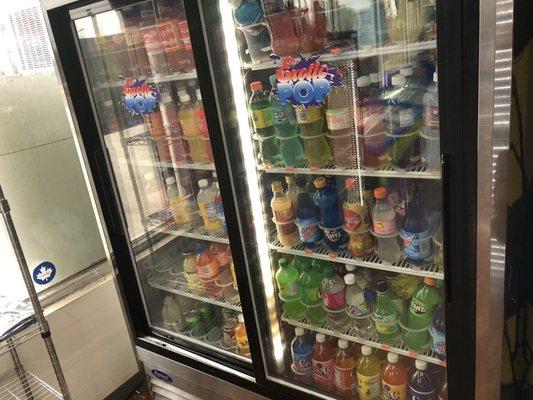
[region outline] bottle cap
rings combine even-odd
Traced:
[[[325,187],[326,183],[326,181],[324,177],[317,177],[313,182],[316,188],[320,189],[321,188]]]
[[[296,327],[295,330],[295,335],[298,336],[302,336],[306,333],[305,332],[304,328],[300,327]]]
[[[348,341],[345,339],[339,339],[338,342],[338,347],[342,349],[344,349],[348,348]]]
[[[280,268],[284,268],[288,266],[288,260],[285,258],[281,258],[278,260],[278,264]]]
[[[258,81],[253,81],[255,82],[250,83],[250,89],[253,91],[262,89],[263,85],[262,86],[262,82]]]
[[[176,181],[174,177],[167,177],[165,180],[165,181],[167,185],[171,185],[175,183]]]
[[[356,82],[358,87],[365,87],[370,85],[371,81],[369,76],[362,76],[358,78],[357,78]]]
[[[186,249],[182,251],[182,256],[187,257],[192,255],[193,253],[194,252],[190,249]]]
[[[369,346],[364,345],[361,347],[361,351],[364,356],[370,356],[372,353],[372,348]]]
[[[203,188],[208,186],[208,182],[207,179],[200,179],[198,182],[199,187],[202,188]]]
[[[394,75],[391,79],[391,82],[393,86],[401,86],[405,85],[406,81],[406,77],[400,74],[396,74],[398,75]]]
[[[205,251],[205,246],[203,244],[199,243],[196,246],[196,252],[197,254],[201,253]]]
[[[429,286],[435,286],[436,284],[436,279],[427,277],[424,278],[424,283]]]
[[[145,181],[146,180],[152,180],[154,178],[154,174],[152,172],[148,172],[144,174]]]
[[[411,67],[404,67],[406,68],[401,68],[399,72],[400,72],[400,74],[406,77],[414,75],[413,74],[413,68]]]
[[[386,276],[386,279],[389,280],[394,279],[398,274],[399,273],[393,272],[388,271],[385,276]]]
[[[355,278],[354,274],[348,274],[344,276],[344,281],[346,285],[350,285],[355,284]]]
[[[438,82],[438,74],[436,70],[433,74],[433,80],[434,82]]]
[[[418,359],[416,359],[415,362],[415,366],[417,370],[419,370],[423,371],[427,369],[427,365],[426,361]]]
[[[238,322],[243,323],[244,323],[244,318],[243,314],[239,314],[238,317]]]
[[[381,294],[388,292],[388,284],[386,281],[382,280],[381,280],[377,282],[376,287],[376,291]]]
[[[347,271],[355,271],[357,268],[357,266],[350,264],[345,264],[345,267]]]
[[[324,343],[326,339],[326,337],[324,333],[317,333],[316,336],[316,342],[319,343]]]
[[[399,361],[399,357],[398,354],[390,352],[387,355],[387,359],[389,363],[397,363]]]
[[[201,101],[202,99],[201,92],[199,88],[196,89],[196,94],[197,100]]]
[[[351,189],[355,187],[356,181],[356,179],[354,178],[347,178],[345,181],[345,186],[347,189]]]
[[[282,191],[283,188],[281,182],[279,181],[275,181],[271,183],[271,187],[273,192],[277,192]]]
[[[377,199],[383,199],[387,197],[387,191],[385,187],[379,187],[375,189],[374,190],[374,197]]]
[[[371,303],[374,301],[375,295],[374,291],[369,290],[365,290],[364,294],[364,298],[366,303]]]
[[[370,73],[370,77],[371,83],[376,83],[380,82],[380,80],[379,73]]]
[[[294,176],[292,175],[287,175],[285,178],[286,183],[289,184],[295,183],[296,180]]]
[[[185,91],[181,91],[179,92],[178,93],[179,99],[181,103],[189,102],[190,101],[190,97],[188,93]]]

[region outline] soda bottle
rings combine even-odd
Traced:
[[[416,359],[415,364],[416,370],[412,376],[409,381],[408,395],[408,399],[415,400],[436,400],[437,391],[434,383],[429,373],[427,373],[427,363],[422,360]]]
[[[374,232],[379,235],[389,235],[397,232],[396,221],[396,213],[387,200],[387,189],[384,187],[379,187],[373,190],[376,201],[372,212],[372,216]]]
[[[285,195],[289,197],[291,201],[292,206],[294,215],[296,215],[298,207],[298,188],[295,182],[296,182],[295,177],[290,175],[289,175],[285,177],[285,180],[287,184],[287,188],[285,192]]]
[[[259,81],[250,83],[250,87],[253,92],[250,99],[249,105],[252,117],[254,132],[254,138],[259,141],[259,145],[261,157],[264,163],[272,164],[276,164],[281,161],[280,150],[276,133],[274,129],[272,114],[269,104],[269,100],[262,90],[264,85]]]
[[[373,308],[373,318],[378,336],[381,343],[389,344],[391,345],[396,344],[399,338],[399,330],[397,320],[397,312],[396,308],[392,302],[390,297],[388,285],[386,281],[379,281],[376,286],[377,298]]]
[[[309,336],[305,334],[305,330],[300,327],[295,327],[295,336],[291,343],[292,366],[294,370],[300,373],[305,373],[312,370],[312,366],[311,355],[313,346]]]
[[[326,179],[322,177],[314,179],[314,183],[317,190],[313,196],[313,200],[319,211],[319,216],[320,226],[324,231],[324,243],[329,249],[334,251],[338,249],[346,246],[348,239],[347,235],[343,228],[343,222],[342,211],[339,205],[335,188],[330,185],[326,185]]]
[[[173,296],[166,296],[163,301],[163,307],[161,312],[164,325],[168,328],[172,330],[178,330],[182,325],[181,312],[178,301],[177,303]]]
[[[217,194],[217,190],[215,186],[209,184],[208,179],[200,179],[198,182],[200,189],[197,196],[197,200],[200,216],[202,217],[204,226],[207,231],[214,235],[219,235],[224,233],[218,210],[215,202]]]
[[[206,250],[204,244],[200,243],[196,245],[196,267],[198,275],[203,278],[208,279],[214,278],[219,275],[220,270],[219,269],[218,263],[215,255],[211,253]]]
[[[388,272],[384,275],[388,285],[391,301],[394,305],[400,318],[404,313],[406,305],[403,298],[399,297],[394,289],[395,285],[393,285],[394,281],[399,274],[392,272]]]
[[[298,130],[294,108],[291,104],[281,105],[278,96],[273,92],[276,88],[276,80],[275,75],[271,75],[270,80],[272,89],[269,98],[269,104],[272,115],[274,127],[280,141],[280,145],[281,157],[286,166],[298,166],[305,163],[305,156],[302,144],[297,134]]]
[[[348,195],[345,199],[343,206],[344,226],[347,231],[358,233],[367,232],[370,228],[370,221],[366,204],[362,194],[362,188],[359,179],[355,178],[348,178],[345,182],[345,186],[348,191]]]
[[[227,227],[226,223],[224,210],[220,192],[218,180],[217,182],[216,180],[215,184],[217,192],[215,199],[215,206],[217,213],[217,215],[221,223],[223,232],[227,234]]]
[[[168,138],[167,138],[164,124],[160,110],[156,109],[150,114],[144,115],[144,120],[147,126],[149,134],[151,138],[156,144],[157,152],[161,160],[166,161],[171,161],[171,156],[170,149],[168,145]]]
[[[311,264],[303,264],[303,271],[299,278],[300,292],[300,301],[306,308],[306,316],[311,324],[320,325],[327,319],[327,314],[322,305],[322,300],[320,296],[320,287],[322,279],[322,274],[317,271]]]
[[[329,261],[318,259],[314,259],[311,263],[312,268],[323,277],[324,277],[326,268],[327,268],[331,265]]]
[[[239,354],[249,357],[250,355],[250,349],[244,322],[244,318],[243,314],[238,314],[238,322],[235,328],[235,338],[237,346],[237,350]]]
[[[371,97],[372,94],[371,89],[371,81],[369,76],[361,76],[356,80],[357,86],[356,117],[358,132],[361,135],[370,130],[374,122],[372,119],[373,109],[373,105]]]
[[[157,10],[158,21],[156,25],[164,52],[167,63],[172,71],[187,70],[191,69],[190,63],[186,55],[184,46],[181,40],[178,23],[177,4],[172,0],[159,0]]]
[[[300,275],[303,270],[303,265],[306,264],[310,263],[308,259],[308,258],[301,256],[297,256],[295,255],[290,262],[291,267],[293,267],[297,270]]]
[[[445,369],[442,380],[442,382],[437,398],[437,400],[448,400],[447,378],[447,374]]]
[[[380,362],[376,355],[372,354],[372,348],[365,345],[361,347],[362,355],[359,359],[357,365],[357,388],[360,400],[377,400],[381,398],[381,393]]]
[[[380,98],[381,86],[381,80],[379,75],[380,74],[376,72],[374,73],[370,73],[369,75],[371,83],[370,86],[371,92],[374,96],[372,97],[375,97]]]
[[[389,352],[387,355],[387,362],[382,369],[382,400],[407,400],[407,389],[409,377],[405,366],[400,363],[398,354]]]
[[[336,390],[336,394],[344,398],[352,399],[355,396],[357,383],[356,367],[357,363],[353,353],[349,347],[348,341],[344,339],[338,339],[338,349],[335,356],[334,363],[334,379]]]
[[[334,363],[335,353],[333,349],[327,341],[324,333],[317,333],[316,338],[316,342],[312,350],[312,360],[313,380],[317,388],[327,391],[332,392],[335,390],[334,375]]]
[[[440,298],[437,289],[435,288],[436,280],[432,278],[426,277],[424,280],[424,284],[417,289],[412,297],[407,315],[407,323],[409,328],[416,329],[429,328],[432,323],[435,306],[439,305]]]
[[[153,5],[149,4],[141,5],[139,27],[140,33],[146,50],[150,66],[150,72],[153,74],[168,73],[168,66],[166,61],[163,47],[156,24],[156,17]]]
[[[299,234],[295,222],[292,205],[290,198],[283,193],[283,188],[280,181],[274,181],[271,185],[274,195],[271,201],[271,206],[273,213],[277,231],[278,238],[281,244],[285,246],[293,246],[299,242]]]
[[[280,258],[278,261],[279,268],[275,276],[280,296],[286,301],[290,301],[295,300],[300,298],[300,287],[298,281],[300,275],[297,269],[289,264],[286,258]]]
[[[296,222],[301,242],[306,247],[314,247],[322,238],[322,232],[318,226],[319,219],[317,210],[313,201],[309,193],[306,192],[305,187],[305,182],[299,179],[298,186],[297,208],[296,213]],[[295,259],[299,257],[296,255]]]
[[[214,163],[214,158],[210,141],[209,133],[202,100],[200,88],[195,89],[196,96],[196,100],[193,106],[197,113],[195,114],[205,149],[206,153],[208,156],[210,163]]]
[[[432,345],[432,350],[436,353],[439,358],[444,359],[446,358],[446,350],[445,327],[445,311],[443,301],[441,300],[437,311],[435,315],[431,329]]]
[[[423,204],[421,203],[422,199],[420,192],[418,192],[407,206],[407,215],[404,220],[401,233],[404,243],[404,252],[406,260],[412,264],[421,267],[431,264],[433,260],[432,238],[431,229]]]
[[[305,108],[301,105],[296,108],[296,116],[301,137],[304,143],[305,156],[310,166],[316,166],[318,167],[326,165],[331,161],[331,152],[325,135],[323,132],[324,120],[321,108],[314,106],[312,106]]]
[[[324,307],[328,313],[328,317],[331,325],[335,328],[342,330],[345,326],[347,321],[345,312],[344,311],[346,305],[345,300],[345,284],[343,278],[336,274],[333,266],[329,265],[325,270],[323,279],[322,280],[320,288],[322,298],[324,303]]]
[[[370,309],[365,298],[365,291],[367,284],[366,278],[357,280],[354,274],[350,273],[344,276],[344,281],[346,285],[345,300],[347,305],[346,309],[346,313],[357,336],[364,338],[368,338],[374,335],[374,325],[370,316]]]
[[[438,81],[437,71],[433,73],[433,83],[428,87],[426,92],[423,97],[424,117],[424,129],[420,133],[421,161],[429,169],[437,170],[440,166],[440,153],[439,130],[440,125],[439,116],[438,89],[437,81]]]
[[[177,186],[175,177],[167,177],[165,180],[167,188],[166,189],[169,209],[175,222],[179,226],[183,226],[191,223],[192,219],[191,212],[189,205],[189,196],[181,194],[179,189],[181,189]]]
[[[200,122],[197,117],[197,106],[192,102],[188,93],[184,90],[179,90],[178,94],[180,101],[180,105],[178,109],[178,116],[184,138],[187,142],[189,149],[189,155],[193,163],[203,164],[207,164],[211,162],[203,139],[202,138],[202,127]]]

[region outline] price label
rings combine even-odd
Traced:
[[[310,166],[310,171],[315,172],[319,171],[318,170],[318,167],[314,166]]]
[[[447,362],[444,360],[440,360],[439,363],[441,366],[445,367],[447,366]]]
[[[418,354],[416,352],[410,351],[408,352],[410,353],[408,353],[410,357],[414,358],[418,358],[417,357]]]
[[[295,171],[294,167],[285,167],[285,171],[289,173],[293,173]]]
[[[337,254],[333,252],[330,251],[328,254],[329,257],[333,259],[336,259],[337,258]]]
[[[270,164],[266,164],[266,163],[262,166],[264,166],[264,170],[267,171],[269,171],[271,168]]]
[[[390,349],[390,345],[386,344],[381,344],[380,347],[385,350],[386,350]]]
[[[312,254],[313,252],[314,251],[310,248],[305,248],[304,251],[306,254]]]

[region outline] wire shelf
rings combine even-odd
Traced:
[[[291,325],[304,328],[313,331],[322,333],[342,339],[344,339],[384,350],[413,358],[420,359],[435,364],[446,367],[446,361],[438,358],[436,354],[431,349],[423,353],[418,353],[410,350],[403,345],[399,346],[393,346],[381,343],[376,339],[367,340],[359,337],[350,329],[340,332],[330,326],[328,322],[326,322],[320,326],[313,325],[305,318],[299,320],[289,319],[285,313],[282,316],[282,320]]]
[[[159,212],[146,217],[147,224],[159,232],[171,234],[176,236],[193,238],[194,239],[203,240],[220,243],[229,244],[229,238],[227,233],[218,235],[215,235],[206,230],[203,225],[183,228],[179,228],[172,219],[170,211],[167,210],[163,210]]]
[[[26,370],[19,370],[19,372],[13,371],[1,378],[0,379],[0,400],[8,400],[15,399],[20,400],[24,399],[41,400],[47,400],[60,399],[64,398],[60,394],[34,375]]]
[[[10,348],[13,349],[19,346],[35,337],[39,336],[41,332],[41,326],[33,324],[31,328],[27,328],[21,332],[10,337],[9,343],[7,341],[1,344],[0,345],[0,356],[10,351]]]
[[[147,80],[152,81],[155,83],[160,83],[177,81],[186,80],[197,79],[197,74],[195,70],[191,72],[180,72],[165,74],[156,74],[152,77]],[[111,82],[100,83],[95,87],[98,89],[123,87],[123,81],[117,79]]]

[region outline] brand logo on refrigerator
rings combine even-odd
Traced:
[[[164,372],[161,371],[156,369],[152,369],[151,371],[152,375],[166,382],[171,383],[173,380],[169,375]]]
[[[146,115],[152,113],[155,107],[161,100],[161,96],[154,83],[148,84],[145,79],[141,79],[129,77],[118,76],[123,82],[123,105],[129,113],[134,114]]]
[[[270,58],[281,60],[281,65],[275,72],[277,87],[277,92],[281,105],[285,105],[289,103],[295,106],[301,105],[305,108],[312,106],[321,106],[332,87],[338,87],[342,86],[341,80],[342,76],[336,67],[329,63],[319,61],[320,57],[324,54],[328,53],[335,54],[339,49],[330,50],[327,46],[321,53],[310,56],[307,60],[302,54],[298,60],[295,57],[289,56],[283,58],[273,53]]]
[[[51,262],[45,261],[36,266],[33,271],[32,276],[35,283],[42,285],[46,284],[52,281],[56,274],[56,267]]]

